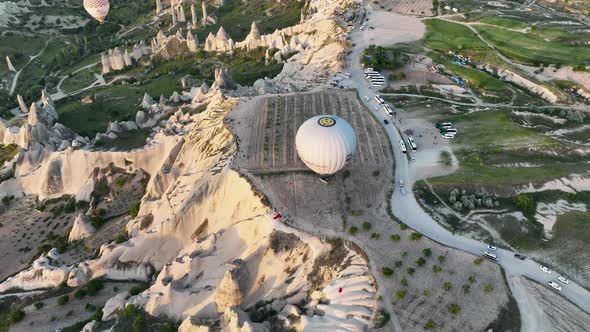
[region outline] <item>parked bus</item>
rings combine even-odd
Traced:
[[[486,250],[483,254],[484,257],[494,261],[498,261],[497,255],[489,252],[487,251]]]
[[[403,154],[406,154],[407,152],[406,146],[403,140],[403,139],[399,141],[399,143],[401,150]]]
[[[378,95],[377,95],[374,97],[376,101],[380,104],[384,104],[386,102]]]
[[[389,115],[392,116],[393,114],[392,110],[388,107],[390,106],[384,104],[383,107],[384,111]]]
[[[446,123],[437,123],[436,122],[435,127],[439,129],[445,128],[449,128],[452,127],[452,123],[448,122],[444,122]]]
[[[457,129],[453,128],[442,128],[444,129],[440,129],[441,133],[457,133]]]
[[[408,137],[408,141],[409,145],[413,151],[416,151],[417,150],[417,146],[413,138],[414,137]]]

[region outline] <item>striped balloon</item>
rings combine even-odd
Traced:
[[[104,21],[109,11],[110,5],[108,0],[84,0],[83,3],[85,10],[94,18],[101,23]]]

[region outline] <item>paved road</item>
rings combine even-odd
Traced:
[[[401,151],[399,147],[399,142],[401,138],[399,130],[392,123],[397,123],[380,108],[374,100],[375,92],[369,88],[369,83],[364,77],[364,72],[360,64],[360,56],[364,46],[358,30],[354,30],[351,34],[352,41],[355,45],[348,59],[348,70],[351,75],[348,85],[358,91],[362,101],[381,123],[386,119],[391,123],[384,126],[387,134],[392,144],[395,161],[395,175],[396,187],[391,199],[391,205],[395,216],[412,228],[430,238],[446,246],[458,249],[476,255],[481,255],[487,248],[487,244],[462,236],[453,234],[435,221],[423,210],[416,200],[411,190],[404,190],[399,187],[399,180],[403,180],[406,188],[412,188],[414,182],[413,173],[407,158]],[[509,280],[515,276],[525,276],[545,285],[551,280],[556,281],[558,274],[554,272],[548,274],[540,270],[540,265],[529,259],[522,261],[514,257],[514,252],[502,249],[498,249],[496,253],[499,258],[499,263],[504,269]],[[564,285],[561,294],[584,310],[590,313],[590,292],[571,281],[569,285]],[[369,97],[369,102],[363,97]],[[547,291],[552,291],[548,287]]]

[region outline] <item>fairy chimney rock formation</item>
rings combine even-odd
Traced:
[[[11,61],[10,57],[8,56],[6,56],[6,60],[8,68],[11,71],[16,72],[16,70]]]
[[[225,90],[232,90],[237,88],[237,87],[236,83],[232,80],[227,68],[217,68],[215,71],[215,79],[214,86],[220,89]]]
[[[19,107],[22,113],[28,113],[28,109],[21,95],[19,94],[17,94],[17,101],[19,105]]]
[[[198,41],[193,35],[190,30],[187,33],[186,42],[187,40],[187,46],[190,52],[196,52],[198,47]]]

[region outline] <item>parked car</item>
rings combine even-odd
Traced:
[[[521,260],[525,260],[526,258],[526,256],[518,253],[516,253],[515,252],[514,257]]]
[[[400,179],[399,182],[399,184],[400,188],[404,188],[404,181]]]
[[[548,274],[552,273],[551,272],[551,271],[548,267],[541,265],[540,268],[542,271]]]
[[[492,245],[488,245],[487,249],[488,247],[488,250],[494,251],[497,250],[497,247],[496,247]]]
[[[561,291],[562,289],[562,287],[555,282],[553,281],[549,281],[548,284],[553,288],[558,291]]]
[[[569,284],[569,280],[566,278],[562,276],[560,276],[556,279],[564,284],[567,284],[565,285]]]
[[[389,122],[387,119],[382,120],[384,121],[384,125],[385,123],[386,125],[390,123]]]

